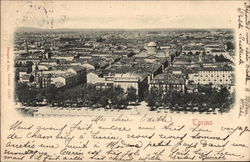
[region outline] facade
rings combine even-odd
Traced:
[[[124,89],[125,93],[128,88],[132,87],[136,89],[136,94],[138,94],[138,95],[143,92],[144,88],[148,87],[147,86],[148,77],[144,75],[144,76],[139,75],[141,74],[123,73],[118,73],[110,74],[112,73],[106,74],[102,77],[96,73],[94,72],[89,72],[87,75],[87,83],[91,84],[95,84],[97,86],[101,88],[106,88],[112,86],[119,86]]]
[[[41,88],[50,86],[52,82],[52,75],[50,74],[44,74],[40,73],[40,74],[35,75],[35,83],[37,87]]]
[[[205,50],[203,46],[201,45],[194,45],[196,44],[192,45],[194,44],[190,45],[183,46],[182,51],[182,53],[187,54],[189,54],[191,52],[193,54],[197,54],[201,53]]]
[[[80,83],[79,82],[77,79],[77,75],[73,73],[67,72],[65,73],[52,78],[52,82],[55,86],[59,88],[60,87],[66,86],[67,87],[71,87],[76,85]]]
[[[75,84],[86,83],[87,81],[87,73],[86,68],[85,68],[81,66],[73,66],[71,67],[66,71],[69,72],[76,74],[74,76],[75,82],[74,80]]]
[[[87,77],[87,83],[90,84],[105,83],[105,78],[99,76],[95,71],[90,71],[92,72],[88,72]]]
[[[30,80],[31,74],[27,74],[27,72],[19,72],[19,82],[23,83],[27,83],[31,81]]]
[[[162,73],[164,74],[157,75],[154,79],[150,81],[149,85],[149,89],[150,91],[153,87],[154,88],[160,89],[166,92],[175,92],[173,91],[180,92],[185,92],[185,88],[186,80],[184,75],[178,74],[172,74]]]
[[[56,69],[52,70],[48,69],[43,65],[39,65],[39,68],[35,67],[35,70],[33,67],[33,72],[29,73],[25,72],[19,72],[19,82],[25,83],[29,83],[30,82],[30,78],[33,74],[34,80],[32,84],[34,84],[38,87],[41,88],[46,87],[52,84],[56,85],[56,87],[64,87],[62,86],[70,87],[78,84],[85,83],[86,83],[87,79],[86,72],[86,68],[85,68],[81,66],[73,66],[67,67],[60,69]]]
[[[56,77],[52,78],[52,84],[53,84],[58,88],[66,86],[66,78],[59,76],[60,77]]]
[[[188,77],[190,81],[194,84],[208,84],[212,83],[214,85],[226,85],[230,86],[234,84],[234,82],[233,69],[230,67],[225,68],[221,68],[217,67],[218,68],[205,68],[198,70],[198,72],[188,74]]]
[[[140,76],[136,74],[126,73],[124,74],[115,74],[113,78],[114,87],[115,86],[119,86],[125,90],[126,92],[127,88],[132,87],[136,89],[136,93],[138,94],[139,87],[140,77]]]
[[[57,87],[64,87],[62,86],[71,87],[82,83],[86,83],[87,80],[86,75],[86,70],[85,68],[73,67],[62,73],[57,74],[52,77],[52,84],[53,84]]]

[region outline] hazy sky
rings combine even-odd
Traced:
[[[88,1],[76,1],[72,2],[54,1],[46,1],[44,2],[38,1],[32,2],[6,2],[7,9],[5,8],[12,20],[8,22],[22,26],[48,28],[233,28],[237,21],[237,4],[243,4],[243,2],[237,1],[223,2],[225,1],[180,1],[176,2],[172,1],[120,1],[117,2],[113,1],[96,1],[92,2]]]

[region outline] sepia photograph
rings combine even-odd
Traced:
[[[21,28],[16,30],[14,47],[15,63],[15,100],[17,104],[17,110],[27,115],[36,116],[71,116],[86,115],[86,110],[100,111],[127,110],[139,112],[156,111],[163,113],[183,112],[188,113],[208,113],[215,114],[228,112],[233,106],[235,91],[234,71],[235,67],[235,38],[233,29],[100,29],[52,29],[48,30],[36,28]]]
[[[29,161],[33,162],[68,161],[105,161],[133,161],[137,162],[154,161],[172,162],[177,161],[250,161],[250,131],[249,113],[250,109],[250,57],[249,53],[250,21],[250,2],[233,0],[229,1],[200,0],[175,1],[169,0],[143,1],[139,0],[111,1],[68,1],[58,0],[14,1],[2,0],[1,5],[1,121],[1,161],[8,162]]]

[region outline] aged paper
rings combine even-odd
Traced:
[[[250,161],[250,133],[249,112],[250,74],[249,49],[250,1],[244,1],[92,1],[1,1],[1,161],[226,161]]]

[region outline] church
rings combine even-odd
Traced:
[[[141,58],[148,62],[153,62],[158,59],[165,59],[163,58],[167,59],[169,58],[169,54],[168,51],[161,49],[160,46],[156,45],[158,44],[154,42],[150,42],[146,45],[145,50],[134,56],[136,58]]]

